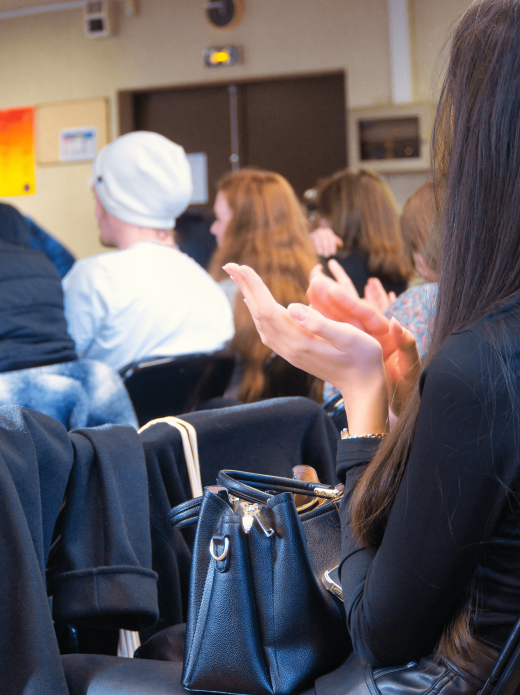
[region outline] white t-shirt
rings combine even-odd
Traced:
[[[79,356],[104,361],[118,370],[132,361],[149,357],[212,352],[221,348],[234,334],[232,313],[224,292],[202,267],[180,251],[154,242],[139,242],[124,250],[90,257],[76,262],[63,281],[65,311],[69,332],[75,342]]]

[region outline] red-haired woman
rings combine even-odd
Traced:
[[[218,248],[213,259],[210,272],[217,281],[224,281],[223,288],[228,290],[229,279],[221,267],[228,262],[246,264],[255,269],[280,304],[287,306],[293,302],[305,302],[305,292],[308,286],[310,271],[317,261],[310,241],[306,222],[293,189],[285,178],[273,172],[249,169],[230,174],[220,181],[214,207],[216,219],[211,228],[217,240]],[[275,395],[272,391],[273,384],[266,390],[264,365],[271,357],[272,351],[262,343],[247,308],[241,298],[235,302],[235,293],[229,295],[234,306],[235,334],[232,345],[242,359],[242,376],[238,398],[244,402],[251,402],[267,396]],[[290,383],[285,381],[288,391],[284,391],[284,384],[278,383],[276,395],[293,395]],[[281,378],[293,381],[294,369]]]

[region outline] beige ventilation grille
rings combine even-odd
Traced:
[[[112,32],[111,28],[110,11],[110,0],[90,0],[85,3],[84,10],[84,21],[85,35],[89,38],[101,38],[110,36]]]

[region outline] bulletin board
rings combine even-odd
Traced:
[[[60,156],[60,140],[63,141],[63,132],[72,133],[76,128],[79,134],[89,131],[96,132],[97,140],[96,150],[98,151],[110,141],[110,123],[109,98],[92,98],[43,104],[36,106],[37,158],[37,164],[41,166],[63,164],[70,164],[70,159],[65,161]]]
[[[34,140],[34,107],[25,107],[4,110],[0,110],[0,196],[29,195],[35,193]]]

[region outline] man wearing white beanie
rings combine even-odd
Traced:
[[[188,205],[192,192],[191,167],[182,148],[159,134],[141,131],[121,136],[101,150],[94,161],[94,193],[96,200],[96,215],[103,245],[119,248],[118,252],[102,254],[77,261],[63,280],[65,311],[69,330],[80,356],[107,362],[117,370],[133,361],[147,357],[209,352],[222,348],[234,333],[231,311],[224,293],[203,268],[175,247],[172,230],[178,217]]]

